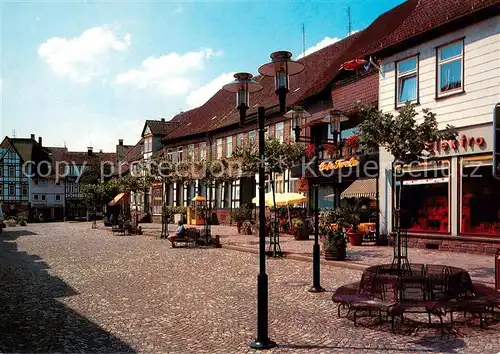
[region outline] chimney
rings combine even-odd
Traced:
[[[38,140],[39,145],[42,146],[42,137],[39,137]]]
[[[93,147],[88,147],[87,150],[88,148],[87,153],[88,151],[88,156],[91,156],[93,151]]]
[[[165,122],[165,118],[161,118],[161,122]]]
[[[101,150],[100,148],[99,153],[101,153],[102,155],[103,151],[102,148]]]
[[[119,139],[118,141],[120,146],[123,146],[123,139]]]
[[[31,136],[31,140],[35,140],[35,134],[31,134],[30,138]]]

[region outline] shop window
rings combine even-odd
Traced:
[[[407,227],[409,231],[420,232],[428,232],[449,233],[449,161],[441,161],[436,163],[416,165],[403,169],[403,187],[401,195],[401,204],[402,226]],[[396,186],[396,191],[399,192],[401,177],[398,177],[398,182]],[[397,199],[398,194],[396,192],[394,205],[398,205],[399,201]]]
[[[438,82],[438,96],[446,95],[446,94],[459,91],[463,88],[463,40],[458,41],[438,48],[437,52],[438,58],[438,70],[437,74]]]
[[[184,204],[184,188],[183,183],[177,183],[175,193],[176,191],[176,206],[183,206]]]
[[[418,93],[418,55],[410,58],[400,61],[396,63],[397,71],[397,89],[396,87],[397,95],[397,106],[403,105],[407,102],[413,102],[417,101]]]
[[[224,188],[223,207],[226,208],[230,208],[231,206],[231,198],[232,187],[232,183],[230,182],[225,182],[224,184]]]
[[[334,203],[335,199],[334,194],[334,188],[330,186],[319,186],[318,193],[318,203],[319,209],[330,209],[334,207]],[[312,199],[314,198],[312,193]]]
[[[496,235],[500,237],[500,181],[493,177],[492,172],[492,162],[491,158],[486,158],[480,159],[474,158],[468,159],[464,158],[462,161],[461,198],[461,222],[460,229],[462,233],[471,234]]]

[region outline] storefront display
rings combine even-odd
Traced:
[[[482,156],[473,158],[463,158],[461,162],[461,222],[460,229],[461,233],[468,234],[495,235],[500,237],[500,180],[497,180],[492,174],[492,160],[491,156]]]

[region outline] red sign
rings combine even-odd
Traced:
[[[306,179],[300,179],[297,184],[297,192],[300,193],[307,193],[308,191],[308,180]]]
[[[434,143],[434,147],[435,151],[440,151],[459,150],[460,148],[464,149],[471,148],[475,146],[480,148],[484,147],[486,143],[485,139],[481,136],[477,137],[470,137],[463,135],[452,140],[446,140],[438,141]]]

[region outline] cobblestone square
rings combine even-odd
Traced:
[[[26,227],[6,228],[0,237],[0,352],[100,352],[239,353],[252,352],[247,345],[256,332],[256,278],[258,271],[258,260],[255,254],[223,249],[170,248],[168,242],[148,236],[113,236],[109,230],[91,229],[90,223],[55,223],[51,224],[33,224]],[[349,319],[337,318],[336,309],[331,300],[331,292],[340,285],[358,280],[362,272],[322,264],[322,284],[328,292],[317,294],[306,292],[312,278],[312,263],[286,259],[268,259],[270,310],[270,335],[280,346],[269,352],[330,353],[424,353],[496,353],[500,351],[500,326],[494,322],[481,332],[477,323],[464,324],[459,321],[441,337],[439,328],[412,326],[395,335],[390,332],[390,326],[375,324],[367,321],[355,328]]]

